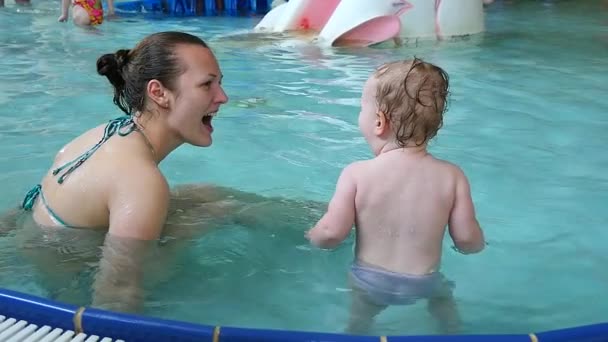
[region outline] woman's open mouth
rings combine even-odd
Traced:
[[[212,121],[213,115],[216,113],[211,113],[207,115],[205,115],[202,119],[202,124],[207,128],[210,133],[213,132],[213,127],[211,123]]]

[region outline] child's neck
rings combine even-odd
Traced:
[[[407,153],[411,155],[422,154],[427,154],[427,144],[425,143],[419,146],[412,142],[403,147],[398,145],[396,142],[387,142],[381,149],[378,155],[393,151],[400,150]]]

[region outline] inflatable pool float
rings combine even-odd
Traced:
[[[326,46],[367,46],[393,39],[407,38],[442,39],[449,37],[476,34],[484,31],[484,4],[489,0],[318,0],[290,0],[271,9],[254,28],[253,32],[286,32],[313,31],[317,33],[316,42]]]

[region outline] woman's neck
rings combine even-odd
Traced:
[[[134,121],[143,135],[153,152],[155,161],[158,164],[184,142],[180,139],[167,128],[160,115],[156,115],[149,113],[144,113],[140,115],[134,116]]]

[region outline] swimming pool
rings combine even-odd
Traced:
[[[411,44],[402,49],[324,50],[290,41],[251,42],[221,37],[233,31],[254,27],[255,18],[199,18],[179,20],[145,21],[135,18],[112,22],[92,33],[56,23],[58,3],[38,2],[31,8],[10,7],[0,10],[0,154],[0,177],[4,190],[0,198],[0,209],[14,206],[45,171],[58,147],[83,129],[118,115],[106,80],[94,74],[98,55],[131,45],[145,35],[158,30],[181,30],[196,33],[210,42],[221,63],[230,100],[215,122],[214,145],[208,149],[182,147],[161,166],[172,184],[209,182],[267,195],[327,201],[342,166],[354,159],[369,157],[369,152],[357,129],[358,100],[363,81],[374,66],[385,61],[416,55],[442,65],[451,76],[452,96],[444,127],[431,147],[431,152],[460,164],[470,177],[478,213],[490,245],[481,255],[462,256],[452,252],[446,239],[444,273],[456,283],[456,295],[467,333],[523,333],[607,321],[608,301],[604,295],[608,274],[604,241],[608,241],[606,204],[608,200],[608,155],[604,150],[607,134],[608,29],[600,1],[500,2],[488,8],[488,33],[467,41]],[[283,224],[269,230],[232,226],[206,234],[177,259],[171,278],[151,288],[145,310],[146,315],[217,325],[341,332],[347,320],[349,298],[345,274],[352,255],[350,243],[331,253],[308,248],[301,225],[291,227]],[[34,294],[50,295],[32,267],[21,260],[11,237],[0,239],[0,286]],[[422,303],[407,308],[391,307],[378,318],[375,334],[435,334],[433,323]],[[67,296],[91,278],[87,272],[65,285]]]

